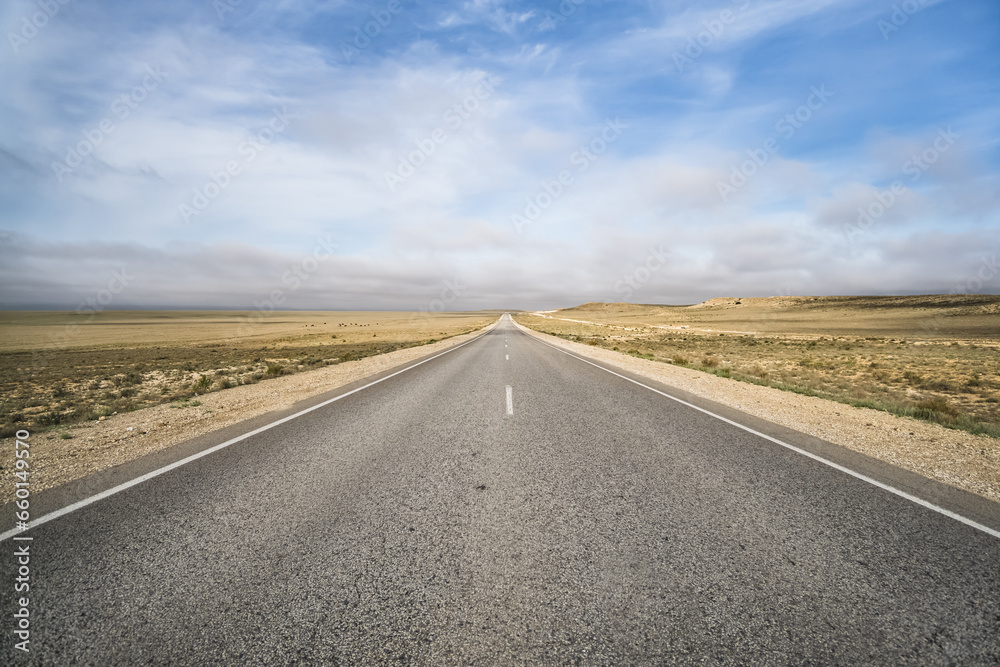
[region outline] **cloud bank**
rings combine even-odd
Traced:
[[[596,299],[687,304],[720,295],[1000,292],[1000,278],[974,280],[1000,247],[1000,177],[998,143],[1000,8],[990,2],[913,2],[898,16],[891,4],[854,1],[673,3],[607,2],[354,2],[350,1],[137,4],[13,1],[0,10],[0,74],[6,93],[0,101],[0,308],[73,308],[118,283],[108,307],[200,307],[252,309],[279,289],[286,308],[419,309],[451,290],[453,308],[552,308]]]

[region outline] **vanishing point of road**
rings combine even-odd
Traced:
[[[864,664],[997,664],[1000,660],[1000,538],[560,351],[522,332],[506,317],[481,337],[371,385],[338,390],[336,399],[32,528],[31,653],[13,650],[14,541],[4,541],[4,664],[84,665],[405,664],[435,665]]]

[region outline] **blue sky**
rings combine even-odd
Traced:
[[[170,3],[14,0],[0,8],[4,44],[0,45],[0,307],[74,308],[115,285],[106,307],[216,307],[250,309],[276,295],[285,308],[398,309],[452,308],[555,308],[593,300],[689,304],[712,297],[818,294],[1000,293],[995,257],[1000,241],[1000,7],[993,0],[878,2],[855,0],[725,0],[718,2],[511,2],[182,0]]]

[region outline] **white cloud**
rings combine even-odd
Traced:
[[[227,23],[153,24],[133,33],[83,21],[54,23],[17,59],[0,59],[7,92],[0,106],[0,159],[6,279],[11,286],[2,305],[69,305],[123,263],[143,273],[122,303],[249,307],[318,236],[330,235],[339,245],[337,257],[289,302],[304,307],[418,307],[434,296],[443,279],[460,278],[471,286],[456,307],[540,307],[616,297],[614,285],[654,247],[669,246],[672,261],[643,287],[643,300],[689,301],[724,294],[900,291],[914,285],[946,291],[1000,224],[1000,173],[989,155],[997,122],[978,107],[940,113],[962,135],[862,237],[851,244],[842,226],[902,172],[907,159],[932,145],[938,127],[892,124],[897,108],[851,136],[838,122],[865,103],[845,91],[763,164],[731,197],[721,198],[717,187],[775,132],[775,122],[805,100],[809,84],[768,80],[748,86],[735,57],[756,38],[797,21],[830,15],[842,25],[856,21],[857,2],[752,3],[711,48],[723,55],[677,76],[668,55],[724,6],[683,10],[642,31],[592,33],[575,42],[568,24],[537,39],[532,13],[495,0],[474,0],[410,20],[469,38],[468,53],[425,35],[397,45],[389,36],[349,67],[323,45],[281,30],[248,37],[233,26],[286,19],[294,26],[368,10],[363,5],[264,3]],[[115,126],[83,164],[59,183],[50,165],[107,117]],[[565,169],[574,179],[539,218],[519,235],[510,219]],[[207,208],[186,225],[177,211],[234,160],[241,169]],[[617,114],[630,128],[582,172],[571,159]],[[113,102],[143,82],[148,66],[162,66],[166,76],[125,119],[113,114]],[[287,106],[292,121],[249,161],[240,146]],[[385,178],[430,140],[434,149],[392,190]],[[486,77],[496,90],[451,117]],[[913,257],[932,258],[933,273]],[[839,131],[844,139],[824,140],[824,133]]]

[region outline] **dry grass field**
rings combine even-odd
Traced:
[[[574,308],[516,316],[517,322],[539,331],[649,359],[693,368],[717,375],[921,419],[983,435],[1000,437],[1000,296],[957,296],[893,297],[791,297],[715,299],[693,306],[671,306],[591,303]]]
[[[0,404],[0,437],[10,437],[18,428],[61,430],[63,437],[70,437],[64,426],[162,403],[172,403],[180,408],[198,404],[197,396],[216,390],[419,345],[477,330],[495,320],[499,312],[417,314],[396,312],[274,312],[266,315],[232,311],[107,311],[88,316],[72,312],[0,312],[0,380],[3,400]]]

